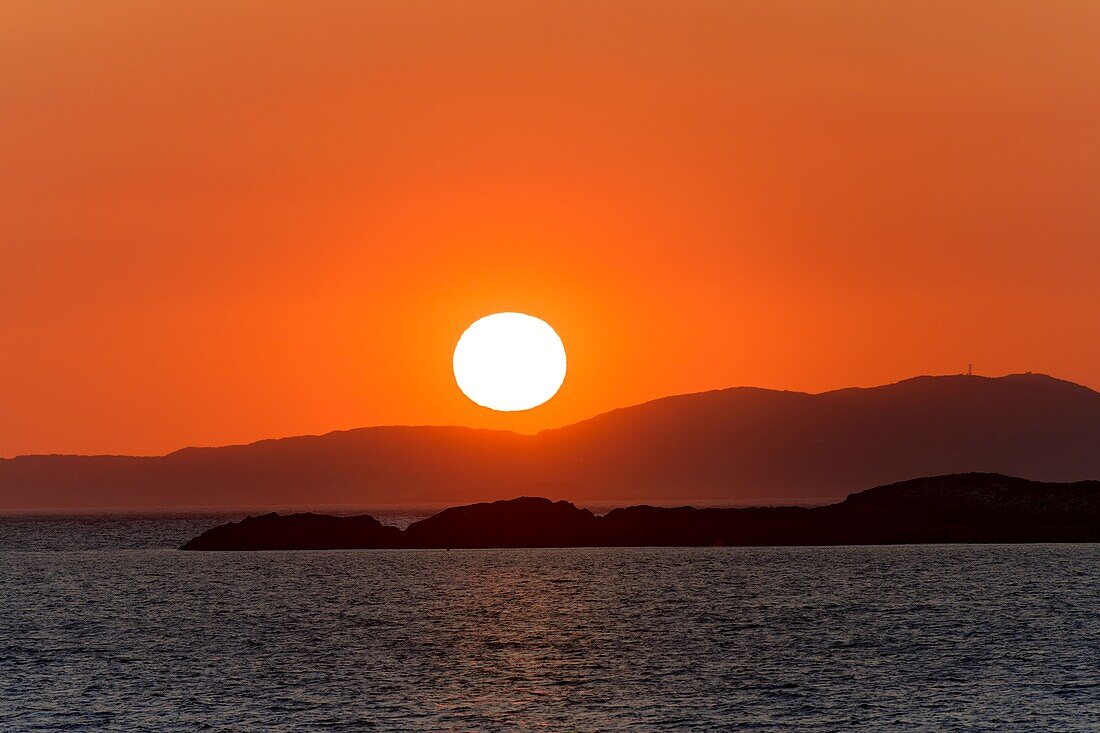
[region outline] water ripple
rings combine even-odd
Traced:
[[[824,548],[673,548],[245,553],[184,553],[167,550],[0,552],[0,730],[20,731],[691,730],[1097,730],[1100,726],[1100,547],[1047,545]]]

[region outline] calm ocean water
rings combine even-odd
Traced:
[[[505,730],[1029,730],[1094,731],[1100,729],[1100,545],[379,551],[209,554],[170,549],[224,517],[185,515],[172,517],[0,518],[0,730],[210,731]]]

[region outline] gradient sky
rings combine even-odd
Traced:
[[[1100,387],[1100,4],[1091,2],[511,2],[161,2],[55,3],[37,0],[0,6],[0,456],[39,452],[141,453],[375,424],[459,424],[533,431],[663,395],[744,384],[811,391],[888,382],[920,373],[1041,371]],[[451,352],[465,325],[500,309],[529,312],[550,321],[565,341],[571,368],[562,392],[542,408],[513,416],[485,411],[459,394],[450,371]]]

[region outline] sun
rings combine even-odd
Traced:
[[[566,375],[566,353],[561,339],[551,326],[541,319],[521,313],[501,312],[482,317],[467,328],[458,341],[453,356],[453,368],[456,381],[462,392],[474,403],[493,410],[509,412],[527,410],[543,404],[558,392]]]

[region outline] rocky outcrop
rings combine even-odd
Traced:
[[[367,515],[341,517],[310,513],[300,513],[283,516],[276,513],[269,513],[214,527],[186,543],[181,549],[188,550],[288,550],[311,549],[358,549],[396,547],[401,543],[401,531],[393,527],[383,525],[376,519]]]
[[[711,508],[634,506],[614,510],[601,518],[566,501],[527,497],[451,508],[413,524],[403,532],[367,516],[337,517],[315,514],[265,515],[217,526],[182,546],[187,550],[232,550],[370,548],[469,548],[615,546],[792,545],[820,545],[957,542],[1100,542],[1100,482],[1090,481],[1067,484],[1043,483],[985,473],[930,477],[874,488],[851,496],[837,504],[813,508],[791,507]]]
[[[428,518],[411,524],[404,532],[404,546],[424,548],[529,547],[545,546],[566,547],[600,544],[599,521],[589,510],[579,508],[566,501],[553,502],[544,498],[522,497],[521,498],[450,508]]]

